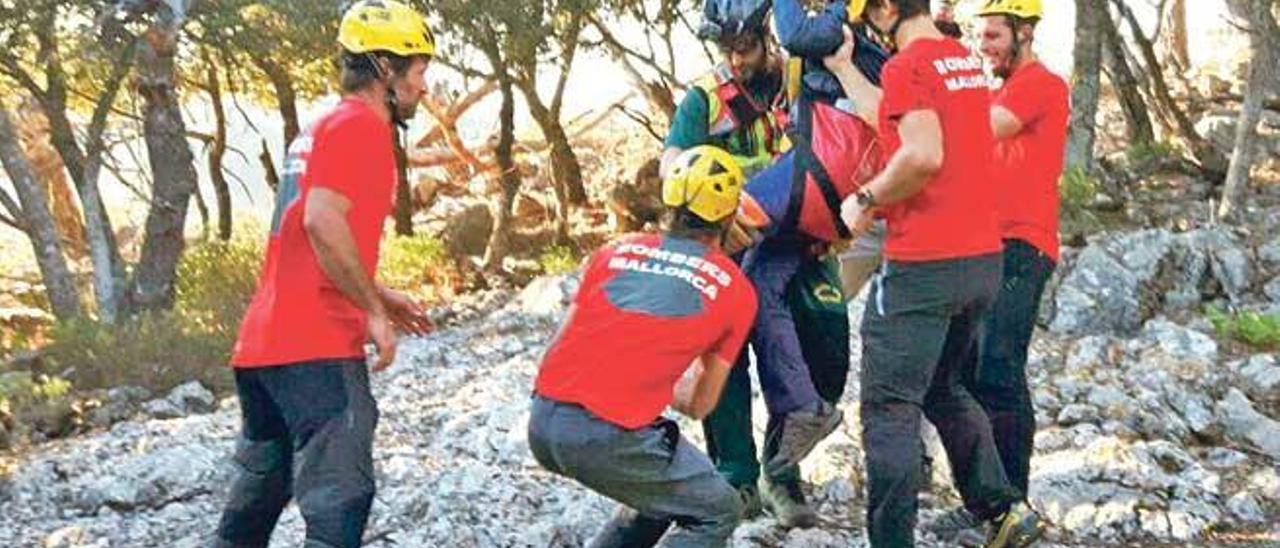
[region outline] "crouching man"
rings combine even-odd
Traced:
[[[530,447],[537,461],[551,472],[574,479],[623,506],[589,545],[595,547],[652,546],[663,540],[667,546],[724,546],[741,518],[742,504],[736,490],[718,473],[708,457],[680,435],[676,423],[660,415],[668,407],[699,420],[715,407],[726,379],[749,332],[757,306],[754,290],[738,268],[719,248],[737,207],[745,176],[728,152],[705,145],[686,150],[676,161],[663,186],[663,202],[670,208],[668,227],[660,234],[627,236],[595,253],[586,267],[577,297],[544,357],[537,377],[528,432]]]

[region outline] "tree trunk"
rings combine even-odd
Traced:
[[[196,174],[178,101],[174,63],[180,23],[165,5],[158,8],[157,20],[149,31],[141,52],[137,92],[144,98],[144,131],[153,179],[152,200],[147,219],[141,257],[136,269],[130,293],[130,303],[135,311],[169,309],[173,303],[177,265],[185,246],[184,228],[190,198],[196,187]]]
[[[28,233],[54,314],[60,321],[80,315],[81,311],[79,294],[63,253],[59,232],[42,188],[24,154],[8,111],[0,107],[0,162],[7,172],[20,200],[23,216],[19,220],[27,225]]]
[[[208,207],[199,189],[192,193],[195,206],[200,218],[201,224],[201,239],[206,240],[210,237],[211,229],[211,221]]]
[[[535,90],[525,90],[526,102],[530,109],[531,115],[539,126],[550,148],[549,154],[554,182],[561,188],[567,198],[569,205],[578,206],[586,205],[587,197],[582,178],[581,165],[571,145],[566,131],[558,116],[546,108],[537,97]]]
[[[207,77],[207,84],[215,120],[215,128],[214,139],[208,154],[208,169],[215,194],[218,213],[218,238],[222,241],[230,241],[232,234],[233,215],[229,185],[223,172],[223,160],[227,147],[227,124],[225,112],[222,102],[221,84],[216,65],[212,62],[212,58],[206,55],[205,61],[208,66]]]
[[[1132,37],[1142,55],[1147,67],[1146,73],[1151,82],[1156,102],[1169,113],[1174,122],[1178,135],[1190,151],[1204,174],[1212,179],[1219,179],[1226,175],[1227,159],[1206,139],[1199,135],[1185,110],[1178,106],[1169,89],[1151,40],[1147,38],[1137,18],[1124,0],[1113,0],[1128,23]]]
[[[99,320],[107,324],[113,324],[122,315],[125,295],[125,271],[108,213],[102,200],[98,181],[101,167],[100,152],[90,153],[87,162],[78,146],[66,117],[65,106],[52,110],[46,105],[45,110],[51,121],[51,141],[58,150],[75,184],[84,214],[85,226],[94,276],[94,291],[97,306],[96,310]],[[90,142],[94,143],[94,131],[90,129]],[[97,141],[101,142],[101,131],[97,135]],[[104,96],[102,102],[110,99]]]
[[[300,131],[299,118],[296,103],[297,94],[288,71],[272,60],[264,57],[255,56],[252,61],[266,74],[276,93],[277,106],[284,124],[284,137],[285,149],[289,146]]]
[[[280,179],[275,167],[273,159],[268,146],[267,141],[263,138],[261,152],[259,155],[259,161],[263,168],[264,172],[265,181],[268,187],[273,191],[278,190]]]
[[[1255,156],[1258,136],[1257,129],[1260,120],[1266,93],[1278,83],[1277,63],[1280,59],[1279,29],[1268,0],[1230,0],[1228,4],[1236,17],[1250,22],[1251,57],[1247,89],[1237,125],[1233,151],[1224,187],[1222,201],[1218,212],[1220,217],[1226,220],[1234,220],[1243,202]]]
[[[507,256],[510,240],[513,205],[521,183],[520,175],[517,171],[513,155],[515,141],[514,130],[514,99],[513,84],[505,72],[505,67],[498,66],[497,71],[499,75],[499,84],[502,100],[499,116],[500,130],[495,155],[499,170],[500,190],[492,200],[491,206],[494,222],[485,256],[483,260],[486,270],[493,272],[501,269],[503,259]]]
[[[48,35],[37,33],[42,41],[47,42],[52,53],[45,67],[48,91],[30,90],[38,97],[50,127],[50,141],[61,157],[76,187],[84,214],[86,232],[94,275],[94,287],[99,321],[112,325],[121,316],[125,287],[125,270],[106,209],[101,197],[98,181],[101,166],[100,157],[107,116],[125,77],[132,65],[136,44],[131,44],[122,51],[95,105],[87,133],[86,151],[81,151],[67,114],[65,81],[58,60],[52,29],[47,29]]]
[[[1074,62],[1071,101],[1072,106],[1067,147],[1066,160],[1067,167],[1092,171],[1094,166],[1093,150],[1095,138],[1096,118],[1100,86],[1100,71],[1103,34],[1101,18],[1106,9],[1105,0],[1076,0],[1076,21],[1075,25],[1076,41],[1073,52]]]
[[[49,142],[49,124],[38,105],[33,102],[25,102],[13,120],[26,157],[38,181],[43,187],[65,250],[71,258],[87,257],[88,249],[82,212],[73,195],[72,185],[67,178],[64,165],[58,152]]]
[[[568,136],[558,116],[542,102],[533,83],[521,80],[520,87],[530,111],[531,116],[539,126],[548,145],[549,169],[551,182],[557,202],[556,221],[555,227],[558,240],[563,244],[569,237],[569,212],[571,207],[585,205],[587,201],[579,161],[569,142]]]
[[[1168,56],[1176,65],[1181,73],[1191,68],[1188,44],[1186,10],[1186,0],[1170,0],[1164,24],[1166,31],[1164,35],[1165,46]]]
[[[1155,140],[1154,131],[1148,108],[1139,91],[1139,83],[1128,63],[1125,44],[1108,12],[1104,10],[1097,18],[1104,26],[1105,40],[1103,49],[1104,59],[1107,66],[1107,73],[1113,89],[1117,94],[1126,122],[1129,144],[1150,146]]]
[[[396,234],[400,236],[412,236],[414,232],[412,219],[413,213],[412,193],[408,179],[408,167],[407,154],[402,143],[400,130],[395,130],[393,134],[393,148],[395,152],[397,171],[397,182],[394,214]]]

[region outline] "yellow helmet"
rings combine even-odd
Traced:
[[[676,160],[673,168],[663,183],[662,198],[665,205],[675,208],[684,207],[699,218],[712,223],[720,221],[734,213],[738,207],[741,192],[746,180],[745,174],[734,157],[722,149],[707,145],[702,145],[684,151]]]
[[[434,37],[424,17],[411,7],[394,0],[362,0],[352,5],[345,13],[340,24],[338,41],[345,50],[354,53],[384,51],[405,57],[416,55],[434,56],[436,49]]]
[[[849,0],[847,7],[847,18],[849,22],[856,22],[861,19],[866,8],[867,0]]]
[[[985,2],[978,15],[980,16],[999,15],[1010,15],[1016,17],[1025,19],[1042,17],[1043,12],[1041,0],[989,0]]]

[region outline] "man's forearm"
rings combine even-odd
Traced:
[[[677,382],[673,391],[672,409],[688,416],[694,416],[694,402],[697,386],[704,372],[704,368],[700,359],[694,361],[686,372]]]
[[[912,157],[914,153],[910,147],[905,147],[892,157],[884,170],[867,184],[866,188],[874,197],[877,205],[884,206],[895,204],[907,200],[923,189],[931,174],[915,167],[920,163]]]
[[[366,273],[358,257],[358,249],[353,235],[345,219],[328,216],[308,222],[307,233],[321,269],[335,286],[357,307],[371,314],[382,314],[385,310],[379,288]]]
[[[724,385],[732,365],[713,355],[706,355],[697,359],[684,378],[680,380],[674,390],[672,408],[692,418],[701,420],[717,406]]]
[[[883,95],[882,90],[873,85],[857,68],[850,64],[832,71],[841,85],[847,97],[853,101],[856,113],[861,118],[874,128],[878,123],[878,111]]]

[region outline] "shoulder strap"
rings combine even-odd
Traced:
[[[787,228],[794,228],[798,223],[805,189],[806,175],[812,175],[832,217],[833,224],[840,238],[847,239],[853,235],[840,216],[842,200],[828,172],[814,153],[809,139],[812,133],[813,106],[810,101],[802,100],[797,105],[797,120],[789,133],[795,154],[792,181],[791,196],[783,226]]]

